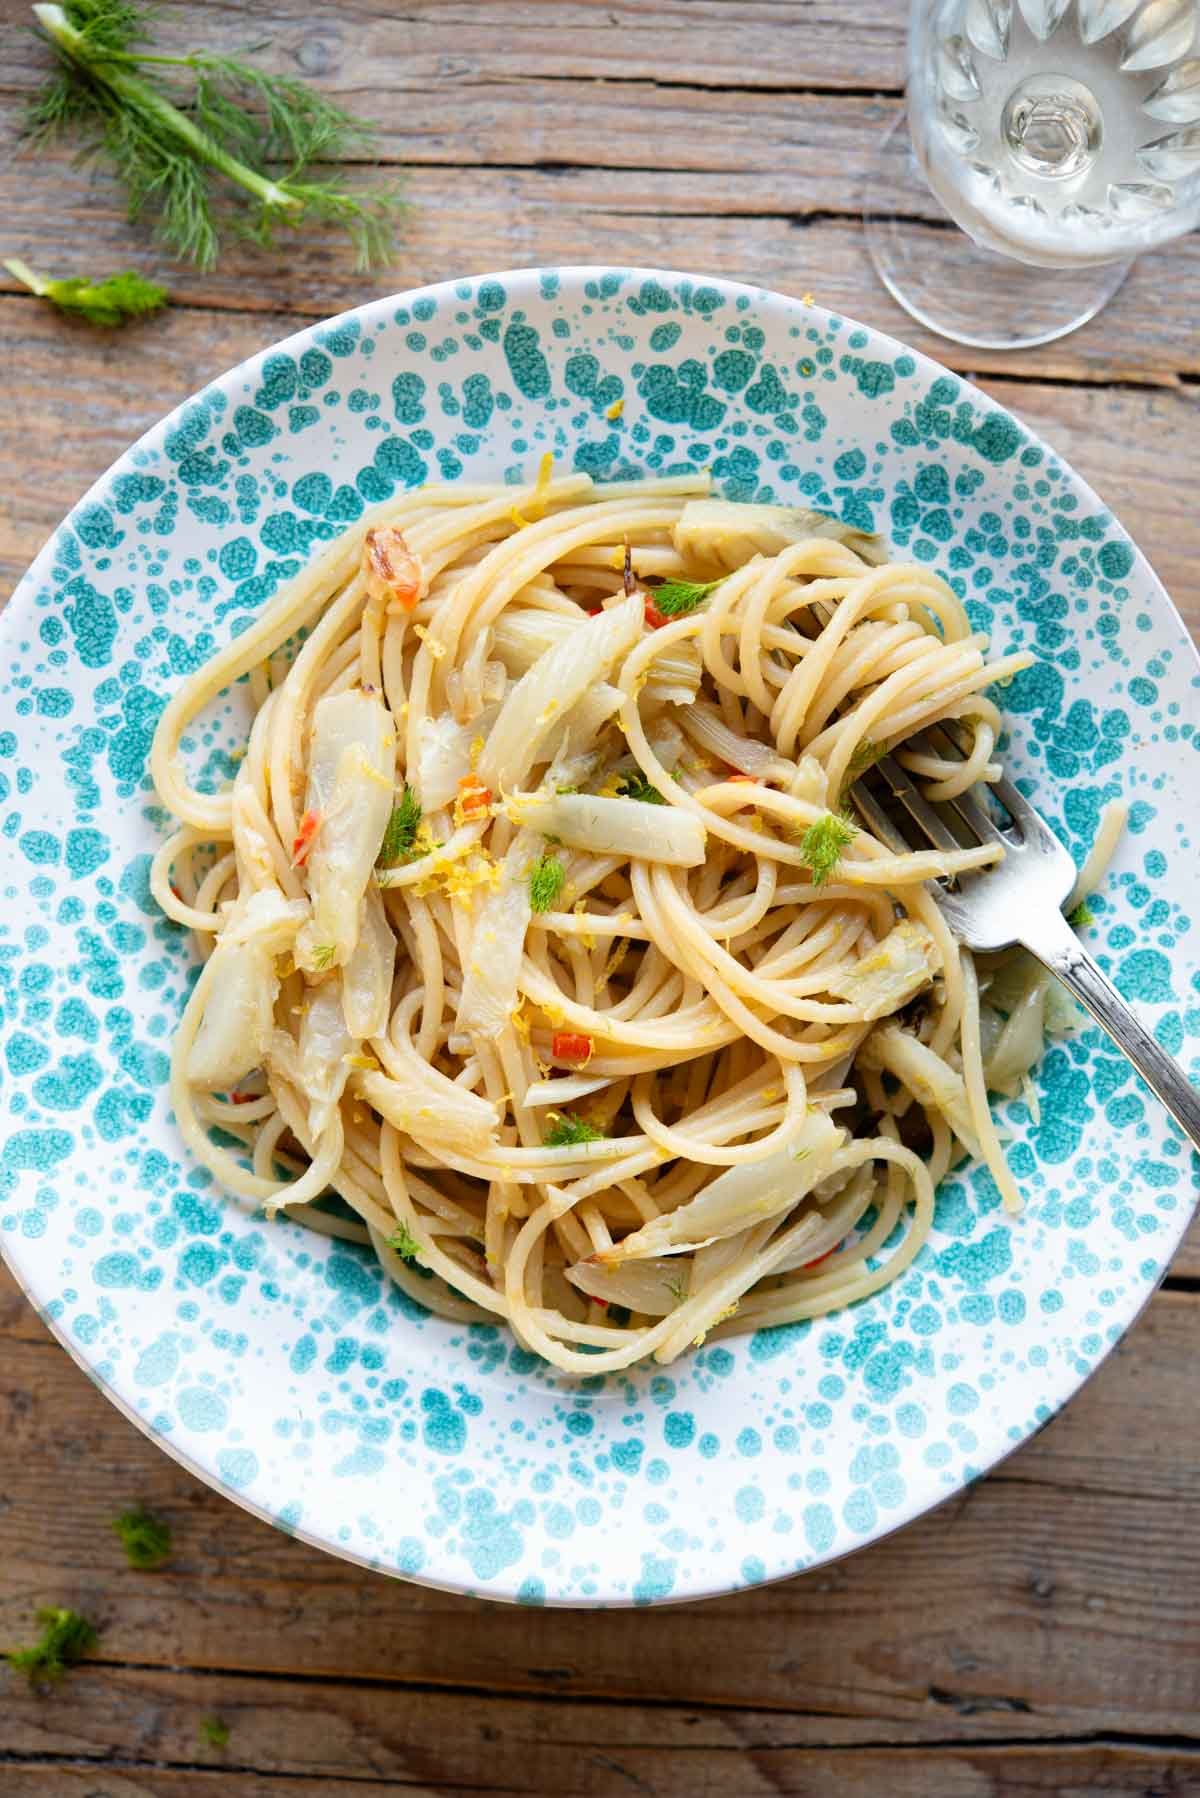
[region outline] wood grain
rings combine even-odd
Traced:
[[[617,1793],[686,1794],[693,1798],[827,1798],[832,1789],[853,1798],[1009,1798],[1042,1794],[1065,1798],[1096,1798],[1099,1793],[1141,1798],[1186,1798],[1200,1791],[1200,1767],[1187,1750],[1133,1748],[1123,1745],[1072,1745],[1060,1749],[954,1748],[936,1756],[885,1749],[849,1753],[812,1752],[788,1743],[778,1747],[766,1741],[721,1754],[686,1743],[660,1750],[653,1743],[614,1756],[603,1741],[574,1743],[562,1754],[514,1756],[519,1784],[501,1783],[492,1772],[494,1739],[481,1746],[469,1784],[445,1784],[427,1777],[392,1780],[310,1778],[242,1771],[72,1767],[49,1764],[7,1767],[5,1791],[15,1798],[209,1798],[232,1791],[239,1798],[373,1798],[403,1790],[413,1798],[435,1793],[553,1792],[556,1798],[608,1798]],[[528,1784],[530,1766],[543,1760],[566,1778],[566,1784]]]
[[[1166,1293],[1062,1416],[985,1480],[898,1535],[803,1579],[674,1612],[540,1612],[468,1601],[369,1575],[282,1535],[221,1500],[135,1432],[54,1348],[6,1338],[0,1372],[0,1642],[21,1641],[37,1604],[72,1603],[101,1626],[101,1661],[397,1685],[543,1697],[619,1697],[642,1704],[742,1707],[815,1716],[811,1742],[1028,1740],[1104,1733],[1183,1738],[1193,1733],[1200,1696],[1200,1661],[1191,1651],[1200,1556],[1200,1493],[1193,1416],[1195,1299]],[[108,1520],[137,1499],[171,1522],[177,1547],[170,1568],[154,1576],[126,1570]]]
[[[618,74],[628,81],[669,88],[898,91],[904,80],[905,14],[888,0],[856,0],[853,29],[833,10],[809,0],[561,0],[406,0],[402,9],[354,0],[335,9],[313,7],[310,0],[254,0],[253,23],[274,66],[354,96],[356,106],[370,114],[364,95],[374,93],[380,101],[371,117],[384,115],[390,94],[432,90],[451,81],[467,86],[535,77],[561,82],[604,80]],[[220,0],[204,7],[204,42],[210,47],[236,53],[246,48],[246,5]],[[197,8],[169,2],[157,8],[156,35],[162,47],[179,51],[195,47]],[[23,33],[6,47],[5,81],[29,86],[44,75],[46,55],[35,35]],[[22,0],[0,0],[0,21],[25,25],[29,12]]]
[[[166,1793],[213,1792],[224,1778],[241,1792],[341,1791],[540,1792],[559,1798],[602,1798],[619,1790],[707,1798],[778,1798],[779,1794],[885,1791],[899,1798],[984,1798],[1018,1789],[1024,1793],[1181,1793],[1200,1788],[1200,1750],[1071,1743],[992,1746],[960,1743],[936,1751],[881,1749],[868,1741],[870,1725],[812,1716],[621,1703],[551,1702],[427,1692],[407,1695],[367,1685],[208,1677],[169,1670],[86,1668],[72,1677],[68,1705],[18,1692],[7,1697],[5,1793],[21,1764],[49,1781],[38,1793],[80,1793],[78,1779],[91,1768],[90,1798],[117,1798],[109,1763],[117,1743],[131,1791],[157,1790],[164,1770],[171,1769]],[[214,1714],[230,1729],[226,1749],[208,1747],[200,1734],[200,1719]]]
[[[881,203],[876,153],[900,106],[902,14],[885,0],[856,5],[852,30],[807,0],[702,0],[695,4],[453,4],[416,0],[402,17],[367,4],[314,14],[306,0],[254,8],[274,66],[307,76],[381,124],[381,157],[409,168],[412,211],[395,268],[365,279],[331,239],[286,241],[273,264],[231,241],[219,275],[177,270],[148,250],[145,232],[126,225],[120,194],[102,169],[73,170],[69,146],[20,157],[0,172],[0,209],[13,245],[64,272],[94,271],[97,258],[136,259],[164,275],[185,303],[257,308],[279,306],[315,317],[397,288],[478,269],[583,262],[676,266],[817,294],[823,302],[894,331],[960,369],[1007,368],[1062,377],[1168,381],[1200,372],[1200,341],[1192,327],[1200,244],[1194,237],[1141,261],[1103,320],[1061,343],[1016,356],[963,350],[920,332],[883,293],[867,263],[857,222],[865,190]],[[0,135],[15,143],[25,100],[44,77],[48,56],[33,34],[16,28],[28,16],[19,0],[0,0],[0,18],[11,22],[0,84]],[[226,4],[205,9],[205,39],[226,50],[244,45],[244,8]],[[184,49],[195,35],[193,7],[162,8],[162,41]],[[955,234],[930,231],[930,253],[953,253]],[[907,191],[890,199],[907,213],[919,213],[926,202]]]
[[[888,332],[961,372],[995,371],[1063,379],[1177,385],[1183,377],[1200,375],[1200,334],[1196,333],[1194,297],[1200,285],[1200,236],[1141,259],[1101,319],[1058,343],[1022,353],[969,350],[923,331],[896,306],[877,280],[863,245],[856,171],[873,152],[880,126],[860,125],[858,147],[831,138],[820,122],[813,157],[835,189],[820,196],[845,217],[810,216],[817,202],[805,180],[721,170],[718,175],[684,171],[504,168],[415,168],[407,176],[410,209],[394,267],[363,277],[340,241],[321,235],[286,240],[273,260],[231,242],[218,271],[206,274],[175,266],[153,249],[144,230],[127,225],[120,195],[104,172],[72,170],[64,151],[0,167],[0,213],[6,221],[5,241],[32,263],[65,275],[135,265],[164,280],[183,305],[321,317],[386,293],[460,274],[541,265],[659,266],[703,272],[799,294],[810,290],[822,304]],[[956,250],[959,239],[931,227],[927,234],[930,254]],[[13,280],[0,269],[0,291],[16,289]]]
[[[377,121],[377,156],[386,164],[577,166],[612,169],[661,167],[713,175],[778,197],[802,176],[794,210],[844,209],[846,182],[862,172],[879,136],[899,111],[898,16],[885,5],[868,7],[863,31],[890,37],[892,48],[869,93],[840,91],[868,45],[810,5],[726,7],[716,0],[703,7],[634,5],[626,9],[568,8],[495,4],[448,8],[427,0],[401,22],[383,8],[341,8],[336,19],[313,14],[308,4],[254,9],[255,25],[272,41],[266,60],[284,72],[304,74],[357,114]],[[44,81],[51,59],[38,35],[17,30],[9,39],[0,82],[16,127],[25,100]],[[214,49],[245,49],[244,8],[205,8],[205,43]],[[820,40],[841,45],[841,76],[805,75],[804,58],[785,54],[802,32]],[[184,50],[195,38],[195,8],[165,7],[161,46]],[[701,83],[689,78],[711,57],[725,77]],[[18,0],[4,0],[4,15],[15,25],[29,16]],[[825,152],[837,142],[851,161],[830,165]],[[578,13],[590,16],[592,31],[579,33]],[[682,76],[674,53],[687,43]],[[448,41],[446,11],[459,22]]]
[[[467,182],[476,166],[623,171],[663,166],[693,177],[694,210],[706,203],[721,210],[809,213],[854,210],[858,190],[873,162],[880,140],[900,112],[900,98],[710,89],[681,90],[626,81],[618,73],[604,81],[568,81],[515,75],[502,81],[449,79],[411,81],[395,61],[384,57],[384,68],[364,69],[361,83],[325,82],[333,96],[379,118],[379,159],[385,166],[439,166],[459,170]],[[937,217],[932,200],[917,202],[919,216]],[[9,90],[16,105],[25,96]]]

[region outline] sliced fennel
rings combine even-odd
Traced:
[[[291,946],[308,910],[303,901],[285,899],[276,887],[255,890],[236,914],[226,923],[213,952],[207,1002],[187,1059],[188,1081],[212,1091],[230,1088],[261,1063],[272,1035],[274,1003],[279,989],[274,957]]]
[[[418,761],[415,784],[424,812],[431,813],[452,805],[459,789],[459,784],[472,770],[472,755],[477,745],[480,752],[498,712],[499,707],[491,706],[469,723],[458,723],[450,713],[421,717],[418,729]]]
[[[309,1130],[315,1140],[328,1126],[342,1096],[349,1072],[348,1058],[359,1044],[347,1027],[343,1007],[342,980],[337,974],[308,990],[300,1027],[298,1047],[299,1090],[307,1097]]]
[[[861,1008],[864,1019],[873,1020],[892,1015],[932,981],[941,968],[941,958],[932,935],[924,925],[904,918],[878,944],[846,972],[829,980],[828,990],[832,996],[846,1000]]]
[[[759,1161],[730,1166],[689,1202],[647,1224],[591,1259],[607,1267],[649,1256],[674,1255],[693,1251],[792,1208],[828,1175],[833,1159],[848,1137],[824,1112],[810,1111],[793,1143]]]
[[[979,1155],[979,1146],[968,1103],[964,1080],[940,1055],[894,1021],[881,1025],[873,1031],[859,1050],[858,1059],[861,1066],[889,1072],[926,1107],[940,1112],[955,1133],[972,1154]]]
[[[360,920],[356,943],[344,967],[341,985],[346,1026],[352,1036],[361,1041],[385,1034],[389,1020],[391,991],[395,967],[396,942],[378,887],[372,882],[367,888],[361,904]]]
[[[395,738],[390,716],[380,699],[357,688],[323,698],[314,707],[306,809],[318,819],[317,832],[305,867],[314,913],[297,938],[296,962],[310,972],[346,963],[357,941],[361,903],[373,871],[394,802]]]
[[[405,1058],[403,1081],[374,1070],[355,1071],[351,1084],[369,1105],[401,1131],[423,1145],[477,1148],[495,1143],[498,1118],[495,1106],[459,1087],[414,1055]]]
[[[459,1031],[476,1033],[492,1041],[507,1027],[518,1001],[518,981],[531,913],[530,868],[537,858],[541,840],[531,831],[519,831],[506,856],[499,890],[488,893],[479,906],[468,953],[456,1023]]]
[[[687,1292],[687,1268],[678,1261],[663,1257],[649,1257],[615,1266],[608,1266],[585,1261],[567,1269],[566,1276],[573,1286],[590,1297],[649,1316],[665,1316],[675,1309]]]
[[[705,832],[698,818],[675,807],[649,806],[635,799],[601,797],[588,794],[560,794],[520,806],[522,819],[544,835],[555,837],[567,846],[600,854],[614,854],[685,867],[699,866],[705,859]]]
[[[886,548],[880,536],[866,533],[825,514],[807,509],[765,504],[748,504],[715,499],[697,499],[686,504],[672,534],[681,555],[733,571],[757,555],[774,556],[791,544],[811,538],[827,538],[845,544],[866,562],[876,566],[886,560]]]
[[[478,768],[479,777],[492,792],[510,791],[519,786],[536,761],[549,733],[559,727],[564,716],[594,685],[605,680],[616,659],[635,645],[643,629],[644,607],[636,595],[580,624],[543,653],[507,695],[489,735]]]

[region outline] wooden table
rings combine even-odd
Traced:
[[[597,1614],[532,1611],[458,1600],[365,1573],[286,1538],[211,1493],[144,1440],[83,1379],[6,1279],[0,1279],[0,1642],[26,1640],[38,1604],[76,1604],[103,1627],[98,1651],[56,1698],[37,1698],[0,1672],[0,1791],[8,1798],[372,1798],[385,1792],[744,1795],[829,1793],[955,1798],[998,1793],[1200,1793],[1200,1437],[1197,1432],[1200,1229],[1142,1320],[1066,1413],[992,1475],[899,1535],[807,1578],[689,1609]],[[213,275],[174,269],[129,228],[106,177],[71,169],[65,152],[8,164],[0,175],[3,249],[55,273],[103,272],[135,262],[169,282],[177,302],[164,318],[125,334],[99,335],[0,283],[6,403],[0,416],[0,582],[10,587],[69,505],[134,437],[205,379],[301,324],[389,290],[461,273],[550,262],[649,263],[744,278],[817,299],[908,339],[979,382],[1051,440],[1131,526],[1194,628],[1200,625],[1200,237],[1143,260],[1102,318],[1066,341],[1023,355],[968,353],[928,337],[901,315],[872,278],[856,216],[860,180],[901,99],[903,37],[901,0],[820,9],[806,0],[429,0],[256,4],[166,5],[162,36],[236,46],[269,36],[272,58],[383,121],[383,160],[407,167],[412,213],[396,268],[364,280],[334,246],[301,243],[272,260],[233,248]],[[1,0],[0,100],[12,131],[45,62],[16,0]],[[172,1523],[177,1552],[163,1573],[129,1572],[108,1521],[139,1498]],[[203,1742],[199,1721],[216,1714],[230,1726],[224,1750]]]

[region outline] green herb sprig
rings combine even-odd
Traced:
[[[411,1263],[420,1259],[421,1246],[406,1224],[401,1222],[386,1240],[389,1247],[403,1260]]]
[[[14,1669],[26,1675],[32,1685],[56,1684],[62,1679],[69,1667],[83,1658],[95,1645],[98,1639],[95,1627],[79,1613],[66,1608],[51,1607],[37,1610],[36,1618],[43,1632],[39,1641],[28,1648],[8,1651],[7,1658]]]
[[[570,1112],[551,1113],[549,1127],[543,1135],[544,1146],[550,1147],[573,1146],[602,1140],[605,1132],[578,1115]]]
[[[171,1532],[169,1526],[140,1506],[123,1513],[113,1520],[112,1527],[122,1543],[130,1566],[139,1570],[155,1570],[165,1565],[171,1555]]]
[[[552,855],[542,855],[532,868],[530,875],[530,899],[531,909],[534,913],[541,914],[550,911],[561,894],[565,881],[565,869],[560,857]]]
[[[35,146],[70,132],[80,137],[83,156],[105,156],[125,187],[130,219],[152,213],[158,238],[172,253],[203,268],[213,267],[219,250],[218,205],[232,199],[231,226],[262,245],[271,245],[277,229],[322,222],[348,232],[362,269],[389,259],[401,201],[394,186],[359,196],[333,181],[306,178],[311,166],[369,146],[375,128],[300,81],[268,72],[243,59],[201,49],[178,56],[152,52],[151,9],[135,0],[69,0],[32,7],[38,24],[57,52],[58,71],[34,98],[26,120],[26,138]],[[288,165],[278,177],[269,172],[271,163]]]
[[[650,589],[653,604],[663,617],[675,617],[688,615],[697,609],[726,577],[722,576],[712,581],[699,583],[680,580],[666,580]]]
[[[665,805],[666,801],[660,791],[648,781],[639,769],[623,781],[619,790],[620,796],[651,804]]]
[[[55,278],[41,276],[18,257],[5,260],[3,267],[37,297],[46,299],[60,310],[101,328],[114,328],[157,311],[168,304],[169,296],[166,289],[130,269],[95,281],[80,277]]]
[[[400,862],[411,852],[422,817],[422,809],[414,789],[406,782],[400,802],[393,810],[385,829],[377,861],[379,867],[388,867]]]
[[[844,815],[827,812],[805,830],[800,843],[800,853],[803,863],[810,869],[813,887],[823,886],[835,871],[843,849],[848,846],[857,833],[857,827]]]

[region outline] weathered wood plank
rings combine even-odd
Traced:
[[[1192,1758],[1180,1752],[1119,1747],[1073,1747],[1059,1751],[952,1751],[933,1756],[880,1750],[853,1754],[760,1753],[750,1783],[710,1783],[708,1768],[698,1772],[682,1756],[662,1771],[669,1782],[687,1778],[687,1791],[699,1798],[769,1792],[779,1798],[824,1798],[833,1785],[855,1798],[999,1798],[1044,1793],[1063,1798],[1095,1798],[1098,1792],[1141,1798],[1188,1798],[1200,1788]],[[47,1765],[6,1767],[6,1790],[15,1798],[210,1798],[217,1793],[235,1798],[326,1798],[327,1794],[372,1798],[402,1790],[412,1798],[448,1788],[371,1779],[344,1782],[184,1769],[75,1768]],[[679,1791],[679,1784],[626,1779],[625,1766],[597,1753],[593,1780],[561,1788],[562,1798],[605,1798],[629,1792],[631,1784],[664,1798]],[[539,1789],[527,1784],[500,1787],[482,1770],[466,1785],[452,1787],[456,1793],[529,1792]]]
[[[5,430],[0,440],[0,575],[13,582],[76,497],[143,430],[205,380],[303,322],[289,314],[250,315],[178,309],[127,334],[99,335],[60,317],[42,303],[0,298],[0,334],[9,368]],[[991,390],[1047,436],[1130,524],[1193,628],[1200,627],[1200,586],[1196,577],[1200,524],[1190,498],[1200,483],[1200,397],[1194,389],[1103,391],[1000,381]],[[1171,443],[1173,479],[1162,479],[1162,445]],[[63,381],[64,356],[70,357],[71,382]]]
[[[1197,1302],[1192,1295],[1161,1294],[1134,1334],[1056,1422],[989,1478],[898,1535],[807,1578],[695,1607],[687,1624],[678,1612],[538,1612],[467,1601],[371,1576],[269,1529],[215,1496],[131,1429],[59,1352],[8,1340],[0,1368],[0,1642],[21,1641],[37,1604],[71,1602],[102,1626],[100,1659],[219,1670],[272,1671],[539,1694],[622,1696],[645,1703],[745,1705],[871,1722],[877,1735],[909,1742],[1119,1733],[1186,1737],[1200,1710],[1200,1664],[1193,1652],[1200,1541],[1193,1397]],[[144,1576],[125,1569],[108,1520],[138,1499],[171,1521],[177,1550],[168,1570]]]
[[[113,1791],[106,1762],[116,1757],[128,1779],[168,1776],[167,1792],[191,1790],[181,1779],[200,1777],[195,1790],[245,1792],[341,1789],[343,1782],[369,1780],[368,1789],[553,1793],[556,1798],[600,1798],[630,1789],[665,1796],[686,1790],[694,1798],[778,1798],[779,1794],[895,1792],[901,1798],[981,1798],[1000,1793],[1181,1793],[1200,1788],[1200,1749],[1057,1743],[1004,1748],[968,1743],[883,1752],[868,1738],[872,1723],[808,1715],[530,1700],[446,1693],[410,1694],[364,1685],[204,1676],[171,1671],[83,1667],[60,1700],[38,1698],[14,1686],[5,1695],[6,1783],[16,1769],[40,1770],[48,1780],[73,1780],[88,1762],[105,1798]],[[214,1750],[200,1736],[200,1719],[213,1714],[229,1727],[228,1747]]]
[[[404,287],[490,269],[578,263],[665,266],[757,283],[797,294],[811,290],[822,304],[885,329],[954,368],[1103,381],[1175,382],[1180,374],[1200,372],[1200,338],[1195,331],[1193,296],[1200,285],[1200,239],[1195,235],[1139,261],[1117,297],[1096,321],[1064,340],[1026,353],[968,350],[921,330],[888,296],[873,273],[856,217],[810,220],[797,216],[827,203],[852,216],[859,209],[858,174],[877,136],[878,125],[859,122],[857,149],[835,139],[818,123],[813,155],[836,190],[816,195],[803,179],[739,173],[731,157],[719,177],[680,170],[603,172],[580,167],[555,173],[526,168],[415,169],[407,181],[411,206],[395,265],[366,277],[355,273],[347,247],[326,235],[295,238],[272,258],[230,241],[218,270],[207,275],[176,266],[153,249],[144,230],[127,225],[120,196],[104,172],[73,170],[64,154],[8,162],[0,171],[0,212],[7,221],[6,242],[33,263],[62,274],[82,273],[135,264],[163,280],[184,304],[321,317]],[[958,239],[929,228],[929,251],[934,255]],[[16,285],[0,270],[0,292]]]
[[[380,119],[379,158],[386,165],[437,165],[459,169],[468,181],[476,165],[573,167],[620,171],[666,166],[702,179],[708,204],[719,210],[769,210],[797,213],[853,210],[857,191],[902,103],[895,95],[806,94],[731,88],[677,89],[615,78],[580,82],[550,78],[408,80],[400,70],[388,74],[364,69],[362,83],[347,89],[339,81],[328,84],[332,95]],[[933,200],[914,199],[920,216],[936,216]]]
[[[252,20],[263,60],[274,67],[356,96],[356,105],[368,111],[362,91],[418,90],[453,81],[464,86],[537,77],[566,81],[621,79],[632,82],[716,88],[899,90],[904,76],[905,17],[889,0],[858,0],[852,33],[834,11],[807,0],[569,0],[408,0],[402,9],[368,3],[315,9],[309,0],[255,1]],[[210,2],[204,9],[203,39],[208,47],[236,53],[247,44],[246,5]],[[161,5],[155,33],[162,48],[193,49],[197,35],[195,5]],[[32,35],[6,46],[6,81],[30,86],[45,72],[45,52]],[[26,23],[29,14],[23,0],[2,0],[0,19]]]
[[[825,1798],[832,1787],[855,1798],[1010,1798],[1015,1794],[1068,1798],[1095,1798],[1099,1792],[1136,1798],[1187,1798],[1200,1790],[1200,1758],[1184,1750],[1077,1744],[1060,1749],[958,1748],[916,1752],[885,1749],[816,1752],[788,1745],[764,1744],[722,1757],[684,1744],[666,1754],[647,1749],[615,1755],[602,1745],[580,1748],[558,1757],[569,1780],[565,1785],[540,1786],[519,1770],[516,1784],[498,1781],[492,1769],[490,1739],[466,1782],[449,1785],[427,1778],[390,1780],[356,1777],[347,1780],[214,1769],[11,1763],[5,1767],[5,1791],[13,1798],[229,1798],[326,1798],[330,1794],[367,1798],[403,1791],[413,1798],[435,1793],[468,1794],[554,1792],[557,1798],[610,1798],[636,1789],[658,1798],[672,1798],[682,1789],[698,1798]]]

